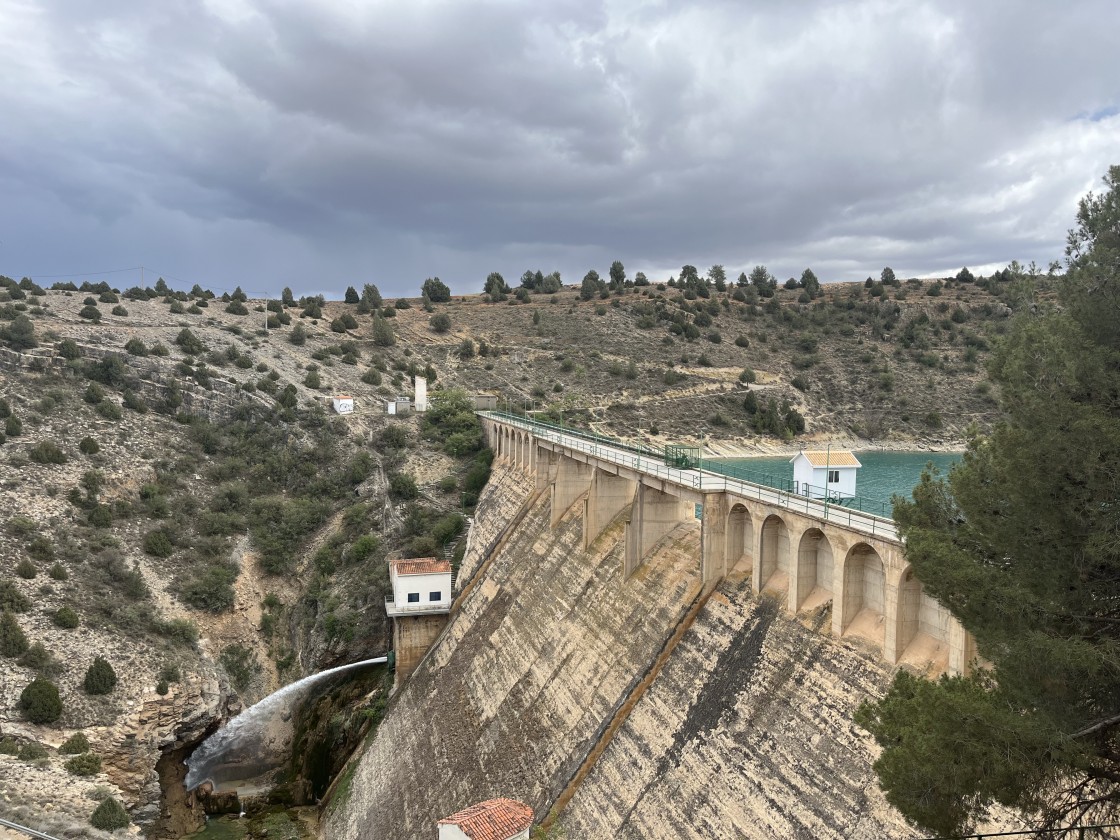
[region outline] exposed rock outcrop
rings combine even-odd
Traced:
[[[91,731],[89,735],[97,744],[103,760],[103,770],[113,784],[124,791],[129,800],[145,804],[132,815],[137,822],[150,823],[159,817],[160,781],[156,766],[161,754],[183,749],[198,742],[211,730],[233,713],[235,700],[228,686],[213,673],[202,675],[190,675],[180,683],[172,683],[166,696],[161,696],[152,691],[145,695],[143,702],[109,728]]]

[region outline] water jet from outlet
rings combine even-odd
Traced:
[[[239,714],[201,743],[185,762],[188,770],[184,786],[189,791],[208,781],[218,790],[227,790],[238,786],[233,782],[254,779],[275,768],[286,759],[290,752],[292,737],[292,711],[318,683],[345,672],[367,666],[387,663],[387,657],[377,657],[312,674],[269,695]]]

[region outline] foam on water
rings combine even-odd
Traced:
[[[268,729],[276,718],[290,711],[291,705],[315,684],[332,676],[361,667],[388,662],[386,657],[378,657],[312,674],[271,694],[238,715],[204,741],[185,762],[189,769],[185,781],[186,790],[192,790],[207,781],[212,781],[212,774],[216,767],[242,761],[252,765],[252,752],[268,738]]]

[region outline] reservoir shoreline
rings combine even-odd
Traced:
[[[862,439],[840,438],[821,441],[804,441],[798,444],[775,443],[771,444],[761,443],[741,444],[731,440],[706,439],[704,443],[705,457],[725,459],[778,457],[785,456],[792,457],[802,450],[823,450],[830,444],[834,450],[848,450],[854,453],[873,452],[948,454],[961,454],[967,450],[967,441],[961,440],[909,440],[873,441]]]

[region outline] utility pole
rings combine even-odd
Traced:
[[[140,282],[141,289],[145,289],[144,267],[142,266],[140,267],[141,277],[141,284]]]
[[[824,514],[825,521],[828,521],[828,517],[830,493],[828,485],[829,485],[830,473],[830,456],[831,442],[826,447],[826,476],[825,491]]]

